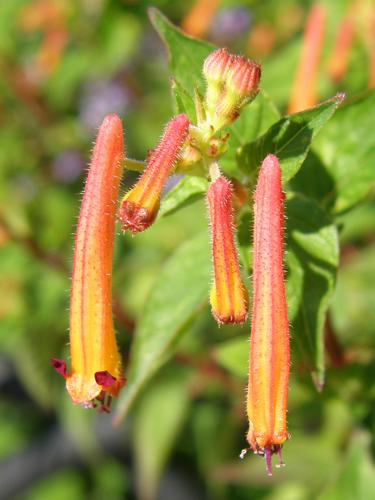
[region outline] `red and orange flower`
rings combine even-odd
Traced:
[[[104,120],[100,128],[94,150],[85,188],[76,235],[70,309],[70,333],[71,373],[68,374],[66,362],[56,359],[50,360],[56,370],[66,378],[66,387],[74,403],[89,407],[98,407],[103,411],[108,411],[112,396],[116,396],[124,384],[124,379],[121,360],[116,341],[112,315],[112,266],[115,230],[116,210],[124,153],[123,130],[121,120],[115,115],[109,115]]]

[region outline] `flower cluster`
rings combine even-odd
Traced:
[[[248,293],[242,277],[235,239],[235,221],[234,186],[245,204],[244,187],[227,179],[220,170],[219,159],[225,152],[229,134],[222,130],[238,117],[246,104],[252,101],[258,94],[261,70],[259,64],[246,58],[229,54],[226,49],[219,49],[208,56],[203,65],[203,73],[207,83],[205,97],[195,96],[197,123],[192,123],[186,114],[177,115],[168,124],[159,144],[148,157],[144,171],[132,189],[122,199],[118,211],[117,205],[124,153],[122,123],[116,115],[107,116],[100,128],[89,171],[77,229],[71,297],[70,324],[71,374],[64,361],[53,359],[52,364],[66,380],[67,389],[74,403],[108,412],[112,396],[116,396],[124,384],[120,355],[117,348],[112,317],[112,264],[116,216],[124,230],[135,234],[148,229],[157,218],[164,186],[177,165],[182,171],[199,162],[210,180],[207,197],[211,233],[213,264],[213,282],[210,295],[212,314],[219,324],[244,324],[248,315]],[[255,194],[254,253],[254,285],[248,401],[249,430],[248,440],[253,451],[266,456],[268,470],[271,474],[271,454],[279,451],[288,436],[286,428],[286,409],[288,393],[289,359],[288,319],[283,271],[283,198],[280,166],[276,157],[269,154],[262,165]]]

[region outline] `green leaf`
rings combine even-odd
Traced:
[[[181,84],[176,81],[172,76],[170,80],[171,84],[171,88],[174,105],[174,110],[175,114],[185,113],[189,116],[193,123],[196,123],[197,119],[196,114],[195,105],[193,97],[187,93],[184,89]]]
[[[214,357],[218,363],[234,375],[242,378],[246,378],[248,374],[249,346],[249,337],[240,337],[238,338],[223,342],[216,346],[213,353]]]
[[[239,254],[240,259],[246,273],[250,275],[252,266],[253,256],[251,245],[251,230],[253,226],[253,213],[249,206],[242,209],[240,217],[238,222],[236,235]]]
[[[355,251],[344,265],[340,267],[337,283],[337,287],[334,295],[331,309],[332,313],[332,319],[336,329],[340,335],[340,342],[346,347],[369,349],[373,350],[375,346],[375,337],[374,333],[375,317],[375,297],[374,293],[375,271],[375,246],[371,245]]]
[[[324,193],[326,203],[335,214],[347,210],[365,197],[375,182],[375,136],[372,131],[373,127],[373,117],[375,113],[375,89],[365,94],[349,102],[338,111],[334,119],[330,122],[314,144],[314,150],[318,158],[324,166],[328,175],[333,182],[331,189]]]
[[[361,432],[356,432],[353,436],[347,455],[345,463],[339,476],[335,484],[330,487],[320,498],[320,500],[349,500],[354,499],[363,500],[370,499],[375,497],[375,468],[372,460],[370,451],[371,439],[367,433]]]
[[[188,386],[190,371],[173,369],[150,385],[141,398],[136,409],[133,428],[133,440],[137,473],[137,488],[138,498],[150,499],[156,497],[160,480],[176,440],[181,430],[189,408],[190,400]]]
[[[127,413],[142,388],[158,369],[173,354],[176,343],[182,333],[189,323],[208,300],[208,291],[211,273],[211,264],[208,240],[208,234],[205,232],[183,244],[167,262],[155,282],[138,326],[135,339],[132,348],[130,368],[128,374],[128,383],[119,399],[116,420],[121,420]]]
[[[167,47],[171,72],[180,89],[192,97],[196,86],[202,93],[204,89],[204,79],[202,73],[202,68],[204,60],[216,47],[208,43],[191,37],[184,34],[180,29],[175,26],[156,8],[149,8],[149,14],[150,20]]]
[[[275,101],[285,106],[291,96],[294,76],[297,68],[301,51],[301,44],[302,40],[300,36],[294,36],[284,45],[271,53],[262,63],[262,88],[266,89]],[[325,96],[330,94],[321,94]]]
[[[334,289],[339,256],[339,250],[337,229],[326,214],[315,201],[301,196],[294,195],[287,201],[287,224],[288,264],[289,268],[288,283],[288,298],[290,319],[293,323],[291,333],[292,341],[304,362],[311,369],[315,383],[320,390],[323,386],[325,369],[324,362],[324,327],[326,314]]]
[[[163,216],[171,214],[180,208],[184,207],[205,195],[208,188],[208,181],[204,178],[196,176],[186,176],[169,192],[162,201],[159,215]]]
[[[238,160],[241,167],[246,174],[251,176],[257,170],[264,159],[268,154],[273,153],[279,158],[283,172],[283,181],[287,182],[297,173],[306,157],[312,141],[316,135],[333,114],[343,99],[342,93],[316,107],[306,111],[283,117],[258,139],[244,146],[238,156]]]
[[[343,226],[340,232],[340,239],[341,243],[349,243],[355,241],[364,241],[369,237],[375,233],[375,200],[373,200],[368,203],[361,204],[338,218],[338,225]]]
[[[59,381],[60,395],[57,406],[57,412],[60,426],[69,437],[74,444],[77,451],[82,458],[88,463],[96,466],[97,460],[101,453],[101,446],[99,438],[95,428],[96,417],[94,412],[86,412],[82,406],[78,406],[73,404],[60,377]]]
[[[23,497],[24,500],[48,500],[52,498],[59,500],[64,500],[68,498],[71,500],[81,500],[85,495],[85,481],[81,473],[72,467],[62,469],[57,472],[53,471],[51,474],[47,475],[41,479],[34,481]]]
[[[241,165],[238,167],[237,157],[243,147],[251,141],[253,141],[266,132],[281,116],[275,106],[266,93],[262,90],[251,104],[245,107],[240,116],[229,129],[230,134],[229,147],[226,153],[220,161],[220,163],[226,173],[234,177],[241,177]]]

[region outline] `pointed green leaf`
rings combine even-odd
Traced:
[[[312,141],[316,135],[333,114],[343,99],[343,94],[338,94],[337,96],[322,104],[312,109],[284,117],[272,126],[269,130],[256,140],[244,146],[238,156],[238,160],[241,167],[247,175],[252,176],[267,155],[273,153],[279,158],[283,172],[283,181],[287,182],[297,173],[306,157]]]
[[[326,203],[331,207],[334,213],[338,213],[348,209],[363,199],[375,184],[375,136],[373,132],[373,118],[375,114],[375,89],[349,102],[338,110],[337,114],[324,130],[324,134],[321,134],[314,145],[314,151],[326,169],[326,173],[333,181],[331,188],[324,194]]]
[[[204,88],[204,81],[202,71],[203,61],[216,47],[206,42],[196,39],[184,34],[180,29],[175,26],[156,8],[149,8],[149,14],[150,20],[164,42],[168,50],[170,67],[173,77],[182,90],[193,97],[195,86],[203,93]]]
[[[187,93],[179,82],[175,80],[175,78],[171,77],[171,88],[174,106],[174,110],[175,114],[185,113],[189,116],[193,123],[196,123],[196,113],[194,100],[192,96]]]

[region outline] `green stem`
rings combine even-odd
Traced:
[[[142,172],[144,169],[146,165],[145,162],[128,158],[125,158],[124,164],[124,168],[128,170]]]
[[[209,172],[211,179],[212,182],[215,182],[221,175],[221,173],[219,165],[217,160],[213,160],[215,161],[211,161],[208,165]]]

